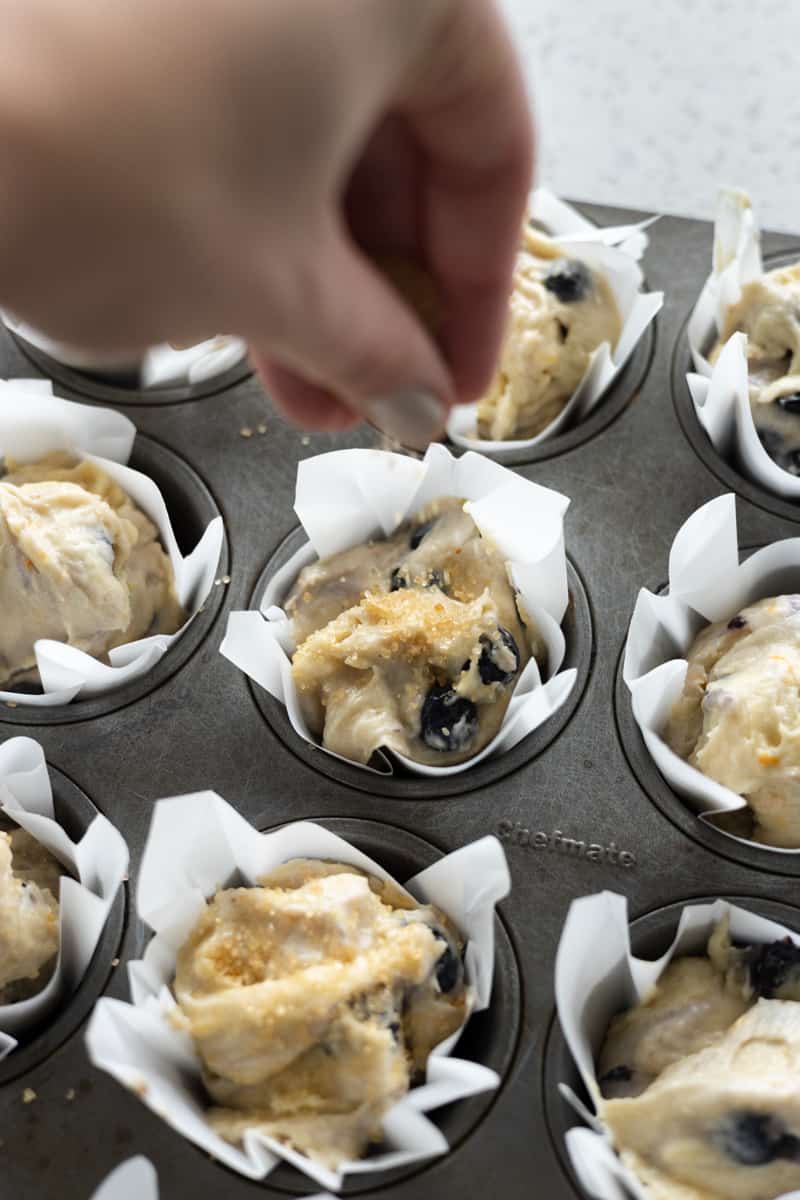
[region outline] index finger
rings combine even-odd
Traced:
[[[441,291],[445,318],[440,340],[455,381],[458,401],[476,399],[488,385],[506,324],[512,273],[533,172],[533,128],[521,71],[508,33],[492,0],[450,0],[440,30],[410,88],[403,107],[423,154],[420,224],[423,256]]]

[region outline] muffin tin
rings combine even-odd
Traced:
[[[536,460],[515,465],[523,475],[572,497],[565,524],[573,601],[565,631],[580,676],[574,703],[507,758],[439,785],[429,780],[366,781],[295,745],[237,670],[217,653],[227,611],[250,606],[264,570],[297,525],[292,500],[298,460],[329,449],[377,444],[368,428],[346,437],[306,436],[280,422],[252,377],[198,398],[164,404],[93,382],[90,399],[121,407],[140,428],[137,465],[164,480],[176,472],[165,492],[176,527],[192,533],[217,507],[227,522],[228,557],[185,653],[176,646],[146,688],[116,693],[112,704],[78,703],[53,712],[0,708],[0,739],[25,732],[41,741],[57,780],[61,772],[121,829],[131,848],[131,887],[135,882],[153,800],[163,796],[213,787],[261,829],[305,816],[327,822],[402,875],[484,834],[497,833],[507,851],[513,893],[501,907],[495,1000],[462,1049],[504,1070],[500,1091],[439,1113],[453,1149],[401,1178],[361,1176],[351,1191],[378,1200],[438,1200],[442,1195],[528,1197],[532,1188],[552,1200],[581,1196],[562,1154],[553,1015],[553,958],[571,899],[606,888],[628,895],[632,919],[649,914],[657,930],[660,910],[698,896],[747,896],[746,905],[789,905],[784,922],[800,931],[800,859],[741,845],[699,823],[649,766],[616,669],[637,590],[664,582],[669,546],[678,527],[701,503],[731,488],[737,490],[741,544],[755,546],[800,533],[800,508],[761,494],[715,458],[693,413],[683,377],[690,360],[683,326],[710,267],[712,230],[709,223],[665,217],[652,228],[644,265],[650,288],[666,290],[666,301],[643,360],[638,352],[587,425],[537,448]],[[117,1163],[135,1153],[147,1154],[158,1170],[162,1200],[306,1196],[314,1187],[283,1166],[265,1184],[250,1183],[210,1161],[108,1077],[90,1067],[78,1029],[91,998],[82,989],[37,1050],[18,1049],[0,1075],[4,1197],[31,1200],[54,1188],[61,1200],[84,1200]],[[129,916],[109,975],[97,956],[90,970],[93,990],[127,999],[124,964],[142,950],[143,929]],[[0,378],[37,373],[9,334],[0,335]],[[586,214],[606,225],[636,219],[629,211],[583,205]],[[767,261],[800,251],[791,237],[766,235]],[[60,371],[57,390],[70,399],[86,399],[87,389]]]

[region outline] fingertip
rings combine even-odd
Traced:
[[[323,388],[307,382],[293,372],[282,367],[265,356],[255,353],[252,357],[255,368],[268,395],[279,411],[293,423],[305,429],[322,432],[343,432],[360,424],[363,418]]]
[[[509,292],[506,286],[494,285],[479,287],[464,286],[452,292],[446,323],[442,332],[442,342],[453,373],[458,403],[473,402],[483,395],[490,383],[497,363],[509,315]]]

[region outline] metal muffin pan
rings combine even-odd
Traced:
[[[246,678],[217,653],[227,611],[250,606],[265,565],[298,524],[291,505],[298,460],[329,449],[377,444],[368,428],[345,437],[305,436],[280,422],[252,377],[222,392],[181,403],[121,405],[146,439],[174,453],[204,484],[227,522],[229,560],[211,602],[219,607],[190,656],[180,661],[167,654],[171,667],[122,707],[55,722],[21,705],[0,726],[0,738],[26,732],[40,740],[52,767],[68,776],[124,834],[131,849],[131,903],[153,801],[159,797],[213,787],[260,829],[303,817],[331,822],[399,873],[486,834],[497,833],[507,852],[514,886],[500,910],[497,995],[479,1028],[465,1035],[468,1052],[502,1064],[503,1084],[493,1097],[464,1102],[439,1116],[454,1145],[450,1153],[398,1178],[383,1176],[358,1180],[360,1196],[395,1200],[441,1200],[442,1195],[528,1200],[532,1189],[551,1200],[580,1196],[551,1135],[553,1071],[544,1069],[553,1011],[553,957],[569,902],[602,888],[626,893],[632,920],[695,896],[746,896],[749,902],[796,905],[800,889],[792,859],[702,835],[679,799],[658,796],[619,737],[628,697],[615,694],[617,664],[638,588],[664,580],[672,537],[691,511],[731,487],[739,493],[739,540],[750,547],[797,534],[800,508],[765,499],[735,474],[722,476],[686,415],[682,371],[688,363],[684,324],[708,271],[713,233],[709,223],[665,217],[652,228],[644,266],[649,286],[666,292],[644,376],[626,369],[587,426],[543,447],[540,457],[514,467],[523,475],[572,497],[566,523],[568,554],[585,597],[573,612],[588,622],[569,641],[589,647],[585,685],[567,719],[542,743],[451,789],[432,782],[393,794],[378,782],[371,795],[349,770],[332,774],[283,738],[264,715]],[[319,1190],[284,1167],[261,1185],[236,1176],[205,1157],[108,1076],[90,1067],[78,1029],[0,1086],[0,1123],[3,1129],[2,1200],[85,1200],[116,1163],[134,1153],[147,1154],[158,1169],[162,1200],[251,1200]],[[141,951],[143,929],[129,920],[104,994],[128,998],[124,964]],[[34,369],[11,336],[0,336],[0,376],[33,375]],[[586,214],[604,224],[634,220],[642,214],[584,205]],[[765,235],[768,256],[795,250],[796,238]],[[179,489],[167,498],[175,522],[185,502],[187,521],[198,521]],[[101,390],[91,398],[118,406],[118,389]],[[86,393],[59,380],[57,392],[85,400]],[[26,1087],[37,1093],[33,1103],[22,1102]]]

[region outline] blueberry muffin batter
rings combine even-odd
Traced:
[[[670,747],[706,775],[744,797],[753,812],[754,840],[780,847],[800,847],[800,595],[784,595],[758,601],[726,621],[715,622],[701,632],[687,653],[688,669],[683,690],[671,713],[665,736]]]
[[[640,1005],[614,1018],[600,1056],[598,1075],[602,1097],[598,1109],[624,1162],[634,1171],[652,1200],[769,1200],[800,1187],[800,1094],[797,1087],[800,1053],[800,950],[789,938],[772,944],[739,948],[731,945],[727,921],[721,922],[711,935],[706,956],[674,958],[649,996]]]
[[[41,637],[65,642],[103,660],[110,648],[155,633],[175,633],[187,618],[177,598],[171,562],[159,542],[156,527],[105,472],[89,461],[77,461],[66,454],[56,454],[24,467],[7,459],[0,481],[0,613],[0,687],[38,682],[33,644]]]
[[[746,333],[751,408],[758,435],[767,452],[779,467],[794,475],[800,475],[800,263],[770,271],[743,286],[740,301],[728,310],[720,337],[709,358],[714,363],[724,344],[735,331]]]
[[[304,718],[327,749],[364,764],[379,747],[386,747],[422,763],[442,766],[467,760],[497,734],[516,682],[532,654],[543,662],[545,649],[533,623],[523,621],[501,554],[478,530],[459,499],[446,498],[434,502],[388,539],[369,542],[308,566],[300,574],[285,603],[297,646],[291,664]]]
[[[528,225],[523,232],[523,245],[517,261],[507,331],[493,381],[478,407],[478,437],[487,440],[526,439],[537,435],[559,415],[584,377],[592,352],[605,341],[614,348],[621,332],[621,318],[608,281],[579,259],[565,259],[559,246]]]
[[[179,1007],[178,1021],[190,1032],[203,1062],[205,1086],[215,1105],[207,1115],[212,1126],[230,1142],[239,1142],[246,1130],[260,1130],[330,1168],[362,1156],[370,1144],[381,1140],[382,1117],[421,1075],[431,1050],[463,1024],[467,1003],[460,938],[443,913],[431,906],[416,905],[395,886],[341,864],[296,858],[262,879],[257,887],[224,889],[214,896],[178,955],[174,988]]]
[[[16,827],[10,828],[0,816],[0,946],[0,1005],[15,1003],[42,991],[52,973],[59,942],[59,877],[64,872],[52,855],[27,832]]]

